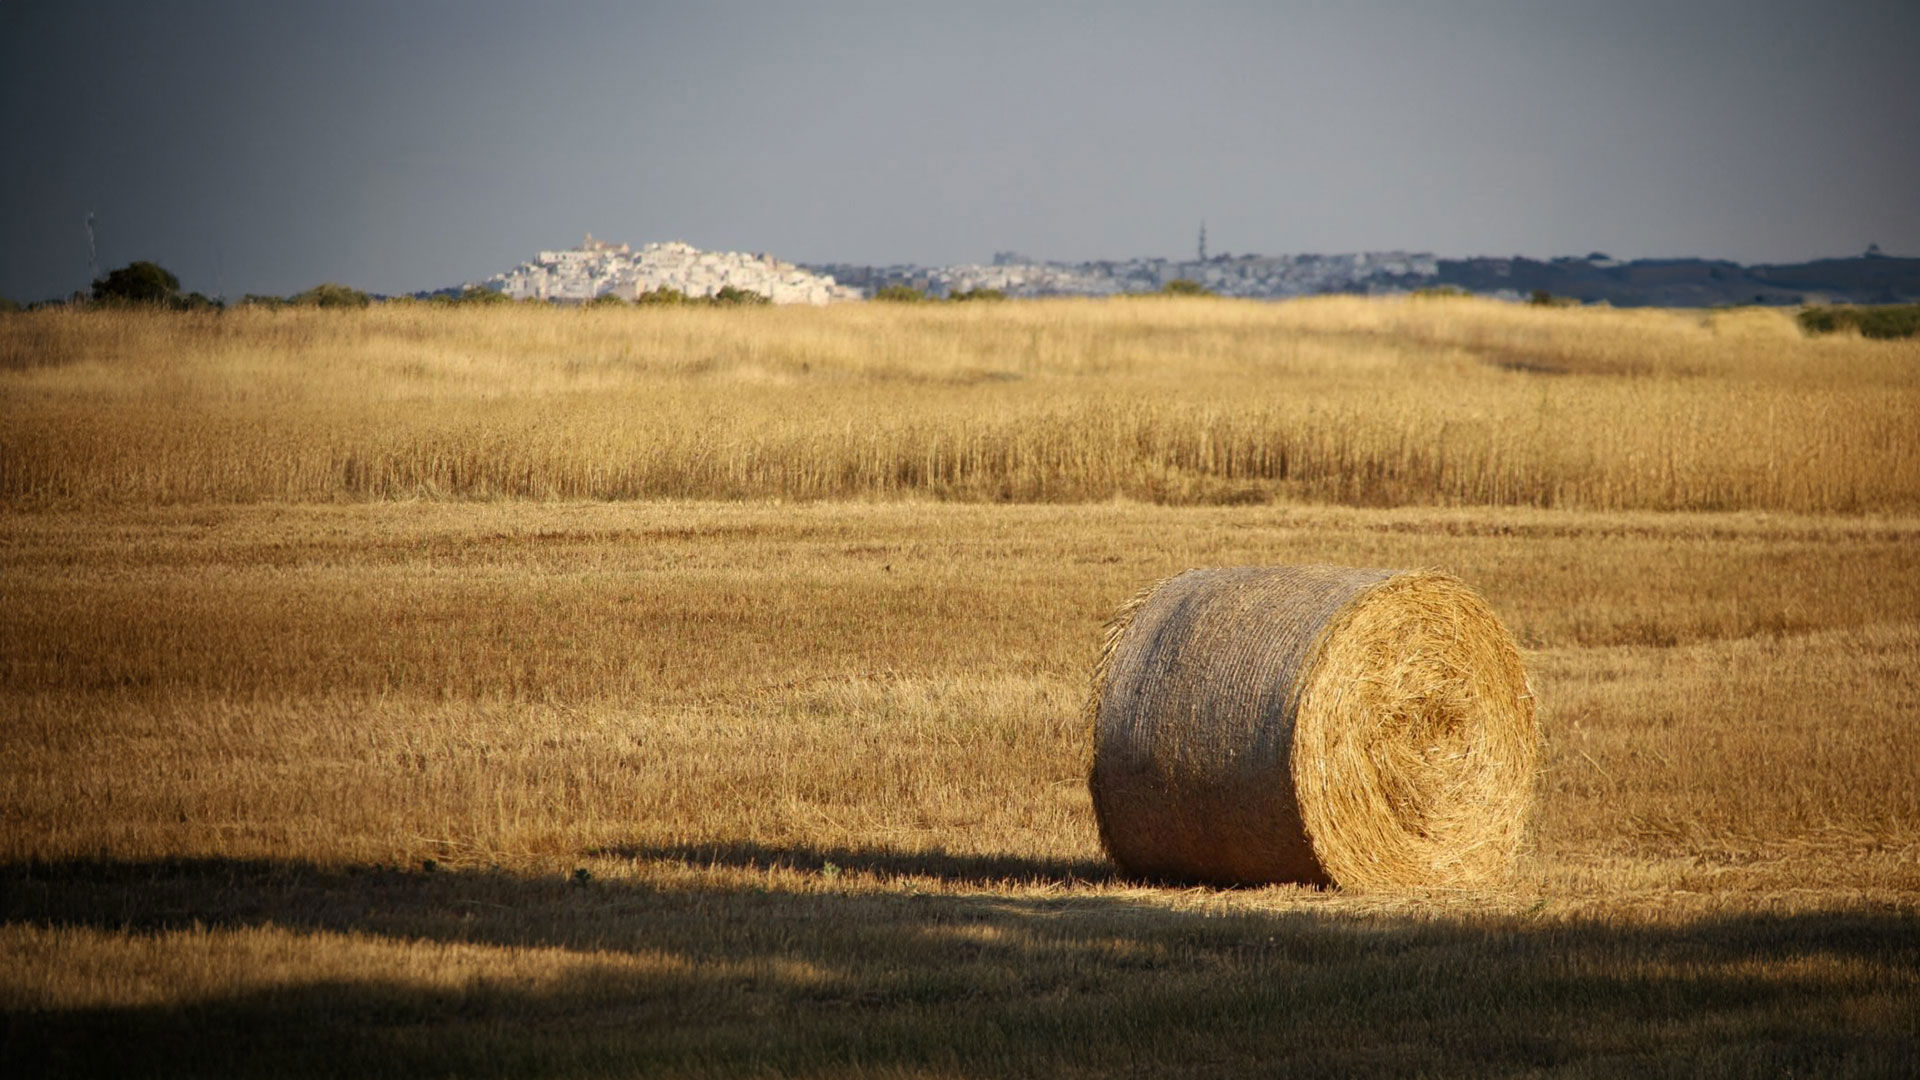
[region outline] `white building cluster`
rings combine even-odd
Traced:
[[[631,300],[643,292],[672,288],[690,297],[709,297],[728,287],[755,293],[782,304],[820,304],[869,296],[887,285],[906,285],[937,297],[986,288],[1017,297],[1100,296],[1157,291],[1175,280],[1191,280],[1220,295],[1251,298],[1281,298],[1330,292],[1392,292],[1421,287],[1438,277],[1438,264],[1434,255],[1401,251],[1327,255],[1220,255],[1204,259],[1145,258],[1068,263],[1036,261],[1013,253],[997,253],[992,263],[938,267],[841,265],[799,266],[766,255],[704,251],[681,242],[651,243],[638,248],[599,241],[589,234],[577,249],[540,251],[533,260],[488,280],[487,285],[517,299],[583,302],[608,294]]]
[[[836,300],[859,298],[858,291],[838,286],[834,279],[761,254],[703,251],[681,242],[647,244],[635,251],[625,244],[611,244],[588,236],[577,249],[539,252],[533,260],[488,280],[487,284],[513,298],[581,302],[609,293],[631,301],[640,293],[673,288],[690,297],[710,297],[728,286],[761,295],[778,304],[802,303],[820,305]]]

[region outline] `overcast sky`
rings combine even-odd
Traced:
[[[1284,253],[1401,249],[1467,254],[1705,255],[1754,262],[1857,253],[1875,241],[1890,253],[1920,255],[1920,2],[1687,2],[1131,3],[753,3],[101,2],[0,0],[0,296],[38,300],[87,285],[87,214],[95,214],[100,268],[153,258],[208,294],[289,293],[328,279],[394,293],[477,280],[586,233],[632,243],[671,239],[810,262],[983,262],[1001,248],[1061,260],[1190,253],[1204,217],[1212,251]]]

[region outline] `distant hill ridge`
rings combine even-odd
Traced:
[[[1512,291],[1521,295],[1542,292],[1587,301],[1605,301],[1618,306],[1714,306],[1732,304],[1858,303],[1864,305],[1920,301],[1920,258],[1897,258],[1871,253],[1860,257],[1824,259],[1792,264],[1743,265],[1728,261],[1691,258],[1618,261],[1600,258],[1546,260],[1481,258],[1439,261],[1435,283],[1481,292]]]
[[[1187,260],[1148,258],[1067,263],[1038,261],[1010,253],[997,254],[992,264],[951,266],[824,264],[810,266],[868,294],[891,285],[905,285],[938,296],[979,288],[996,288],[1012,296],[1103,295],[1156,291],[1174,280],[1192,280],[1221,295],[1273,299],[1331,293],[1391,294],[1447,286],[1513,300],[1541,293],[1589,302],[1603,301],[1619,306],[1709,306],[1755,304],[1847,303],[1876,304],[1920,301],[1920,259],[1888,257],[1873,251],[1860,257],[1753,266],[1700,258],[1616,260],[1602,253],[1540,260],[1523,257],[1438,258],[1430,254],[1391,251],[1332,255],[1224,255]]]

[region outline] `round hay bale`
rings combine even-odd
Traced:
[[[1090,701],[1095,743],[1090,785],[1103,843],[1122,870],[1144,878],[1225,885],[1294,882],[1362,888],[1483,886],[1506,875],[1521,841],[1532,794],[1539,738],[1532,697],[1516,643],[1486,603],[1458,578],[1439,572],[1300,566],[1189,570],[1130,600],[1110,622]]]

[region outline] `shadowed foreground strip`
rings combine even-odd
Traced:
[[[1656,1068],[1695,1074],[1797,1071],[1880,1076],[1911,1066],[1920,1034],[1920,919],[1892,908],[1703,916],[1640,924],[1547,913],[1447,915],[1292,910],[1172,910],[1115,892],[838,893],[789,877],[790,889],[670,876],[667,864],[633,863],[634,879],[571,884],[567,879],[212,859],[150,862],[72,861],[0,866],[6,928],[0,929],[6,1040],[0,1064],[8,1074],[463,1075],[593,1075],[636,1069],[683,1076],[708,1073],[1016,1075],[1079,1071],[1201,1076],[1283,1068],[1480,1075],[1576,1065],[1575,1075],[1622,1075]],[[191,961],[165,991],[149,984],[142,957],[161,951]],[[884,861],[910,872],[914,857],[902,852]]]

